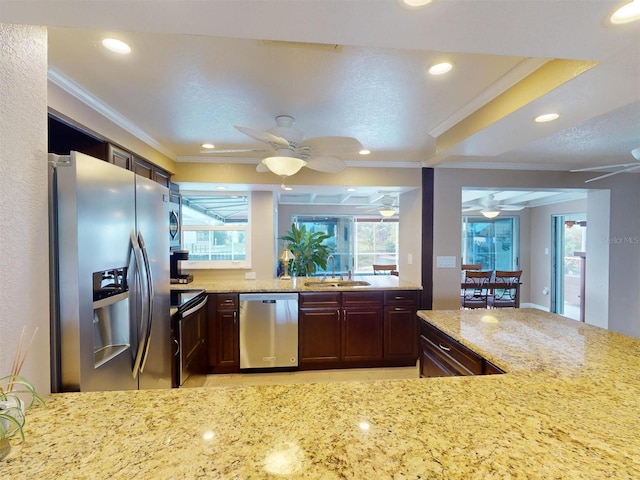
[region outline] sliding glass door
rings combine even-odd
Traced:
[[[519,217],[500,216],[491,220],[481,216],[462,216],[462,264],[480,264],[483,270],[519,270]]]

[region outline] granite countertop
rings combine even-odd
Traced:
[[[0,465],[3,478],[67,478],[118,479],[122,478],[293,479],[559,479],[640,478],[640,340],[535,310],[421,311],[420,316],[508,371],[502,375],[466,377],[140,391],[57,394],[50,397],[46,406],[32,409],[27,416],[26,437]]]
[[[204,289],[209,293],[258,292],[300,292],[323,291],[386,290],[422,290],[422,286],[401,280],[399,277],[390,275],[364,276],[354,276],[353,280],[365,281],[371,284],[366,286],[341,286],[337,287],[317,286],[306,286],[305,282],[314,282],[339,280],[338,276],[332,279],[329,275],[326,279],[322,277],[300,278],[295,277],[289,280],[284,280],[277,278],[265,280],[238,280],[194,281],[187,284],[171,284],[171,290],[200,288]]]

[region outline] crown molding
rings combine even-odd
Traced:
[[[176,154],[172,151],[161,144],[141,129],[135,124],[119,113],[99,100],[78,84],[54,68],[49,66],[48,73],[48,80],[69,94],[118,126],[154,149],[160,152],[171,159],[176,161]]]

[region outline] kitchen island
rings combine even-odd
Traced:
[[[50,397],[46,407],[33,409],[27,417],[26,438],[0,466],[4,478],[155,478],[210,478],[231,479],[294,478],[317,479],[503,479],[508,478],[559,479],[640,478],[640,340],[539,311],[506,309],[485,311],[421,311],[417,315],[505,370],[506,374],[444,378],[142,391],[56,394]]]

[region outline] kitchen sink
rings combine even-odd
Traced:
[[[312,287],[349,287],[364,286],[368,286],[371,284],[367,281],[349,280],[320,280],[318,281],[308,281],[304,283],[305,286]]]

